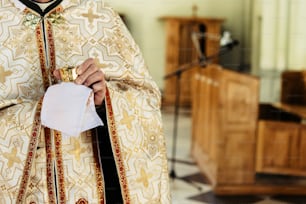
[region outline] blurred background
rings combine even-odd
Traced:
[[[129,0],[108,0],[107,3],[120,13],[132,35],[142,51],[150,72],[162,92],[162,110],[169,157],[169,173],[172,173],[172,181],[173,203],[231,203],[235,204],[254,203],[306,203],[306,186],[305,182],[306,168],[306,128],[304,124],[306,116],[305,72],[306,66],[306,0]],[[176,103],[177,94],[180,94],[180,102]],[[182,75],[177,83],[177,73]],[[180,72],[187,65],[188,71]]]

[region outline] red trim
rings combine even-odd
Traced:
[[[56,165],[57,179],[59,195],[59,199],[60,203],[66,203],[65,184],[64,169],[62,153],[62,134],[58,131],[54,130],[55,136],[55,147]]]
[[[56,68],[56,64],[55,47],[53,33],[51,22],[47,21],[46,26],[47,36],[49,48],[49,63],[50,61],[49,68],[50,76],[52,83],[53,84],[57,83],[57,81],[53,75],[53,73]]]
[[[88,201],[86,199],[82,198],[80,199],[75,203],[78,204],[88,204]]]
[[[36,112],[33,124],[31,137],[28,149],[28,154],[25,162],[25,166],[23,171],[23,175],[21,181],[19,190],[17,198],[17,203],[24,203],[25,195],[29,180],[30,175],[31,173],[31,169],[34,159],[35,159],[36,151],[40,135],[41,128],[41,124],[40,115],[42,103],[42,98],[41,98],[37,105]]]
[[[41,24],[39,24],[36,29],[37,44],[39,52],[39,57],[41,69],[43,81],[44,86],[45,90],[49,87],[49,79],[45,61],[46,57],[46,55],[44,47],[43,33]]]
[[[52,149],[52,140],[51,131],[49,128],[45,128],[45,138],[46,156],[46,169],[47,187],[49,199],[49,203],[54,204],[56,203],[56,195],[55,191],[54,174],[53,156]]]
[[[104,194],[104,180],[103,176],[101,172],[101,165],[99,161],[98,145],[97,140],[98,135],[97,134],[96,129],[92,130],[94,131],[91,131],[92,140],[92,144],[94,156],[95,162],[95,170],[97,185],[96,183],[97,187],[98,199],[98,203],[103,204],[105,203]]]
[[[108,122],[110,137],[112,144],[114,155],[114,157],[116,161],[120,184],[121,184],[121,189],[123,197],[124,203],[128,204],[131,202],[130,199],[130,195],[128,187],[127,181],[124,164],[123,161],[123,157],[121,153],[121,149],[120,144],[118,139],[118,135],[115,122],[111,101],[109,90],[107,88],[105,97],[107,110]]]

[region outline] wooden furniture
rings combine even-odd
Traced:
[[[198,60],[198,56],[192,41],[192,35],[194,32],[199,33],[205,33],[208,37],[200,37],[200,43],[201,51],[207,56],[216,55],[219,51],[219,46],[221,29],[222,19],[193,17],[175,17],[167,16],[160,19],[166,23],[166,54],[165,75],[172,73],[184,65]],[[184,106],[191,106],[191,79],[193,74],[193,70],[190,70],[181,75],[181,93],[180,104]],[[172,77],[165,81],[163,96],[163,105],[174,105],[175,101],[176,85],[175,81],[177,77]],[[215,59],[215,63],[219,60]]]
[[[281,96],[281,102],[286,104],[297,105],[301,105],[305,106],[306,104],[306,84],[305,86],[306,80],[306,71],[286,71],[282,73]]]
[[[306,184],[305,180],[306,170],[306,126],[301,123],[306,115],[298,114],[302,108],[305,114],[306,107],[299,107],[293,111],[294,107],[290,105],[270,104],[259,104],[258,97],[259,78],[225,69],[217,65],[211,65],[204,69],[197,69],[193,79],[192,121],[193,125],[192,132],[192,155],[203,173],[207,176],[213,185],[214,192],[221,195],[240,194],[306,194]]]
[[[257,78],[223,69],[216,65],[210,65],[205,69],[201,69],[196,76],[194,90],[198,90],[198,94],[193,94],[193,124],[195,125],[193,129],[193,142],[192,153],[201,168],[216,187],[241,184],[246,185],[254,182],[255,155],[254,154],[256,146],[255,135],[257,117],[258,95],[258,80]]]
[[[304,122],[306,118],[306,71],[286,71],[282,73],[281,86],[281,102],[279,103],[267,105],[267,104],[260,106],[268,109],[260,112],[266,114],[259,118],[257,146],[257,159],[256,172],[276,174],[280,174],[298,176],[306,176],[306,126]],[[271,114],[267,119],[267,113]]]
[[[258,129],[257,150],[257,159],[256,172],[265,173],[278,174],[298,176],[306,176],[306,125],[302,125],[299,123],[290,122],[270,121],[266,121],[260,120]],[[305,188],[306,191],[306,185]]]

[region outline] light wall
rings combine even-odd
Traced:
[[[250,21],[251,13],[250,5],[251,0],[108,0],[108,3],[116,10],[126,16],[128,26],[131,32],[142,51],[148,66],[151,74],[161,89],[163,89],[164,81],[163,81],[165,61],[165,23],[158,19],[163,16],[192,16],[192,6],[197,4],[198,10],[198,16],[205,17],[225,18],[224,28],[232,33],[234,39],[240,40],[240,46],[224,57],[222,59],[223,64],[229,68],[236,68],[242,65],[250,65],[250,34],[251,28]]]
[[[253,0],[253,28],[252,61],[252,71],[260,76],[261,82],[261,86],[260,101],[265,102],[277,102],[280,100],[281,86],[281,75],[284,70],[306,70],[306,28],[305,24],[306,16],[305,12],[306,8],[306,0]]]
[[[259,68],[266,70],[277,70],[281,71],[289,69],[299,70],[303,68],[305,69],[306,61],[306,27],[305,23],[306,17],[305,11],[306,9],[306,0],[278,0],[258,1],[259,3],[259,11],[257,15],[260,16],[261,31],[259,33],[260,43]]]

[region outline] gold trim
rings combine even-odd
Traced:
[[[49,47],[49,63],[50,61],[49,68],[49,76],[51,80],[51,84],[55,84],[57,83],[57,79],[54,77],[53,73],[56,68],[56,64],[55,47],[53,33],[52,26],[50,22],[48,20],[46,24],[46,29],[48,41]]]
[[[49,86],[49,75],[47,71],[45,60],[46,53],[45,53],[43,37],[42,38],[43,32],[41,25],[38,25],[36,29],[36,34],[37,42],[39,53],[39,58],[41,69],[43,81],[44,87],[46,91]]]
[[[107,114],[109,133],[115,160],[116,162],[117,170],[121,187],[122,197],[124,201],[124,203],[131,203],[130,194],[129,192],[124,163],[123,157],[121,151],[120,143],[119,142],[118,135],[115,122],[114,115],[111,102],[110,94],[108,89],[107,87],[105,97]]]
[[[91,131],[92,141],[93,150],[95,162],[95,170],[97,186],[98,199],[98,203],[103,204],[104,204],[104,199],[105,195],[104,188],[105,188],[104,184],[104,180],[103,175],[101,172],[102,168],[100,163],[99,160],[99,154],[98,150],[99,146],[98,141],[98,134],[96,129],[94,129]]]
[[[25,195],[27,188],[30,176],[32,165],[35,158],[36,152],[37,147],[40,135],[41,128],[41,124],[40,115],[42,104],[42,99],[44,98],[41,98],[37,105],[36,112],[33,124],[31,137],[28,149],[28,152],[27,157],[25,162],[25,166],[23,171],[23,175],[21,181],[19,190],[16,203],[24,203]]]
[[[57,203],[56,202],[56,198],[54,176],[54,167],[53,163],[54,157],[53,159],[52,144],[52,140],[51,131],[49,128],[45,128],[45,136],[46,162],[46,170],[47,186],[49,201],[48,203],[53,204]]]
[[[55,142],[55,148],[56,162],[56,166],[57,178],[59,197],[60,203],[66,203],[65,184],[64,167],[63,163],[62,150],[62,136],[61,132],[54,130]]]
[[[88,204],[88,202],[85,198],[81,198],[75,203],[78,204]]]

